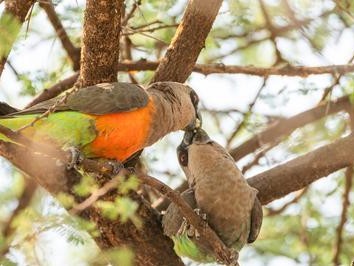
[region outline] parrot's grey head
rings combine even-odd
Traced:
[[[173,130],[177,130],[181,129],[186,130],[191,130],[201,126],[201,120],[200,115],[198,111],[199,98],[195,91],[189,86],[181,83],[175,82],[157,82],[152,84],[147,88],[148,92],[154,94],[158,94],[166,103],[171,109],[174,115],[175,121]]]

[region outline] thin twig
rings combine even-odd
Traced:
[[[121,183],[121,177],[125,175],[128,172],[124,169],[122,169],[116,176],[106,183],[100,188],[92,192],[90,196],[85,200],[79,204],[75,204],[69,211],[70,215],[75,215],[79,213],[93,205],[100,198],[113,189],[117,188],[118,184]]]
[[[239,123],[230,136],[227,141],[227,149],[231,148],[230,147],[231,142],[232,142],[239,132],[245,125],[247,121],[248,116],[252,113],[253,108],[260,96],[262,91],[265,87],[266,86],[267,78],[264,78],[264,79],[253,100],[248,106],[248,110],[244,116],[243,120]]]
[[[71,41],[58,16],[55,11],[54,6],[51,0],[47,0],[45,1],[41,1],[39,4],[41,7],[46,13],[52,25],[55,30],[57,35],[60,40],[63,47],[67,53],[73,64],[73,68],[75,71],[79,69],[80,65],[80,49],[75,47]]]
[[[71,76],[57,83],[51,87],[47,89],[44,90],[33,99],[26,107],[27,108],[33,106],[38,103],[51,99],[57,96],[63,92],[71,88],[75,83],[78,78],[79,75],[80,74],[76,73]]]
[[[343,232],[346,221],[347,221],[348,209],[350,205],[350,192],[352,187],[353,173],[353,167],[351,166],[346,169],[345,176],[345,189],[343,194],[342,211],[340,221],[336,230],[336,238],[334,250],[333,265],[337,266],[341,265],[340,260],[340,255],[342,250],[343,238]]]

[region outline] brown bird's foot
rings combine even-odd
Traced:
[[[178,231],[177,230],[177,235],[182,235],[186,234],[189,238],[194,238],[199,239],[200,237],[200,236],[199,232],[195,229],[193,225],[189,224],[186,218],[184,217],[183,216],[183,221]]]
[[[177,233],[179,235],[185,234],[190,238],[194,238],[198,240],[200,238],[200,234],[197,229],[195,229],[193,225],[189,224],[187,220],[183,216],[183,221]],[[205,226],[207,223],[207,217],[206,213],[202,213],[201,210],[202,209],[197,208],[193,210],[197,215],[201,217],[201,219],[205,222]]]
[[[199,216],[206,222],[207,222],[207,214],[202,212],[201,209],[197,208],[193,210],[195,211],[194,212]]]
[[[84,157],[79,150],[75,147],[69,147],[68,149],[71,155],[70,160],[67,166],[67,169],[70,170],[74,169],[83,161]]]
[[[231,255],[228,259],[229,263],[226,264],[228,266],[240,266],[238,262],[239,254],[237,250],[231,249],[230,248],[231,254]],[[226,263],[224,261],[217,259],[217,263],[221,264],[225,264]]]

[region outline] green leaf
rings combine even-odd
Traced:
[[[91,175],[83,173],[82,178],[79,184],[75,185],[73,189],[74,189],[74,193],[75,193],[79,196],[85,197],[86,196],[90,195],[92,192],[93,191],[97,189],[97,185],[95,180]]]
[[[135,191],[138,189],[140,182],[138,178],[134,175],[130,175],[127,179],[121,182],[119,186],[119,192],[124,195],[125,194],[129,193],[131,191]]]

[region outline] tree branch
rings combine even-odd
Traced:
[[[342,248],[343,240],[343,232],[346,221],[347,221],[348,209],[350,205],[350,192],[352,188],[353,171],[353,167],[351,166],[346,169],[345,176],[345,189],[343,195],[343,200],[341,217],[340,222],[337,228],[336,233],[336,238],[334,251],[333,264],[334,266],[338,266],[341,264],[340,261],[340,256]]]
[[[352,147],[354,147],[354,135],[352,134],[320,148],[268,170],[261,173],[248,179],[249,184],[259,190],[258,196],[260,201],[264,205],[272,201],[280,198],[290,193],[301,189],[322,177],[326,176],[338,170],[351,165],[354,161],[354,154],[352,151]]]
[[[263,131],[257,134],[253,137],[239,146],[229,151],[231,155],[236,161],[253,152],[259,148],[268,144],[274,142],[278,141],[282,136],[288,135],[296,129],[326,116],[342,111],[346,110],[346,111],[350,110],[352,106],[347,95],[334,101],[324,102],[315,107],[311,109],[289,118],[277,121],[276,123],[268,127]]]
[[[57,96],[61,93],[69,89],[74,85],[77,80],[79,76],[79,73],[76,73],[71,76],[57,83],[51,87],[47,89],[44,90],[34,98],[32,100],[26,107],[27,108],[32,106],[43,101],[53,98]]]
[[[152,83],[158,81],[166,81],[185,82],[188,77],[191,73],[196,62],[200,52],[205,45],[205,41],[210,31],[222,2],[222,0],[191,0],[188,4],[181,22],[178,27],[175,35],[165,55],[161,60],[159,65],[151,82]]]
[[[218,64],[196,64],[193,69],[194,72],[206,75],[213,74],[244,74],[261,76],[278,75],[296,76],[305,77],[311,75],[315,75],[337,73],[344,74],[354,72],[354,65],[350,64],[346,65],[331,65],[319,67],[292,66],[288,66],[280,68],[273,67],[267,68],[248,66],[237,66]],[[34,98],[27,106],[28,107],[43,101],[55,97],[64,91],[72,87],[75,83],[78,77],[78,73],[76,73],[66,79],[65,79],[45,90]],[[155,71],[159,64],[160,63],[144,60],[133,62],[122,62],[118,64],[118,71],[124,72],[137,71]]]
[[[60,40],[63,47],[67,53],[69,57],[72,62],[74,71],[79,70],[80,66],[80,48],[76,48],[71,41],[62,24],[55,11],[53,4],[51,0],[43,0],[38,2],[41,8],[45,11],[52,25],[55,30],[57,35]]]
[[[173,252],[173,242],[168,237],[164,236],[160,223],[154,210],[142,200],[140,196],[134,192],[129,196],[134,200],[139,203],[139,208],[136,213],[144,222],[142,227],[138,230],[135,225],[131,222],[122,223],[118,220],[113,220],[105,218],[100,210],[94,206],[89,207],[80,213],[80,216],[96,223],[101,236],[94,238],[99,247],[105,250],[126,245],[132,248],[135,256],[134,265],[183,265],[181,259]],[[87,0],[86,5],[82,43],[81,58],[81,66],[79,78],[76,84],[78,88],[105,82],[113,82],[117,81],[117,75],[119,59],[119,45],[120,25],[122,13],[123,0],[111,0],[105,1]],[[105,201],[114,201],[118,195],[115,190],[102,196],[101,199]],[[109,182],[109,178],[106,178],[103,183]]]
[[[191,68],[193,72],[200,73],[205,75],[214,74],[243,74],[261,76],[268,76],[275,75],[288,76],[307,77],[311,75],[332,74],[344,74],[354,72],[354,64],[338,65],[331,65],[314,67],[306,66],[295,66],[287,65],[283,67],[266,67],[244,66],[231,65],[217,64],[197,64]],[[118,67],[118,70],[123,72],[134,71],[154,71],[160,63],[156,62],[148,61],[144,60],[133,62],[121,62]]]
[[[121,16],[123,4],[123,0],[115,1],[98,1],[90,0],[86,2],[86,8],[84,18],[83,35],[81,49],[81,66],[79,79],[77,83],[77,87],[84,87],[100,83],[117,81],[117,77],[119,54],[119,41]]]

